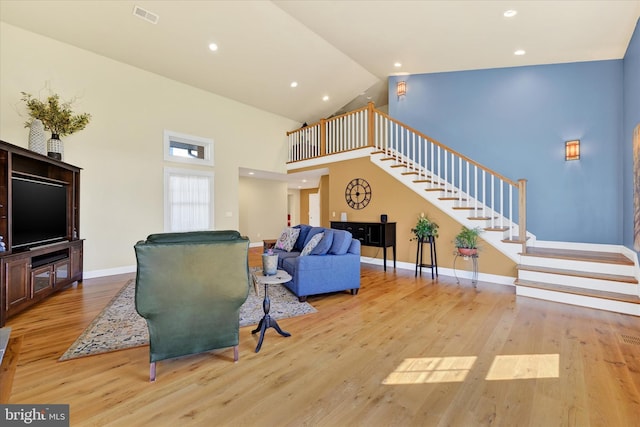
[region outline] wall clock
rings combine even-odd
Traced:
[[[345,200],[350,207],[357,210],[362,209],[368,205],[371,199],[372,193],[371,188],[368,182],[361,178],[355,178],[347,184],[345,192]]]

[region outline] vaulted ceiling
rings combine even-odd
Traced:
[[[379,106],[386,104],[387,76],[398,73],[425,73],[623,58],[640,13],[640,0],[474,1],[322,1],[266,1],[129,1],[125,0],[63,1],[0,0],[0,20],[7,23],[297,121],[310,123],[340,111],[346,106],[364,105],[370,99]],[[510,19],[502,15],[509,8],[518,13]],[[141,18],[147,11],[156,24]],[[526,55],[513,55],[517,49],[526,50]],[[207,47],[214,42],[219,49],[213,52]],[[136,5],[144,10],[134,15]]]

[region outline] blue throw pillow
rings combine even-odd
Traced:
[[[324,236],[316,246],[311,252],[310,255],[326,255],[329,251],[331,247],[333,242],[334,230],[332,229],[324,229]]]
[[[295,226],[292,228],[300,229],[300,232],[297,240],[295,244],[293,249],[298,252],[300,252],[304,249],[306,240],[307,240],[307,236],[312,227],[309,225],[304,224],[300,224],[300,225]]]
[[[349,231],[343,230],[334,230],[333,241],[332,245],[329,251],[330,254],[337,255],[342,255],[347,253],[351,244],[352,240],[352,235]]]

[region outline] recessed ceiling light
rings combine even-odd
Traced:
[[[254,175],[256,173],[252,172],[247,173],[250,175]]]
[[[514,55],[521,56],[526,54],[526,51],[522,49],[519,49],[514,52]]]
[[[291,82],[290,87],[294,88],[298,86],[298,83],[296,81],[292,81],[294,82]]]
[[[510,9],[511,10],[506,10],[503,14],[503,16],[508,18],[516,16],[518,12],[516,10]]]
[[[216,51],[218,50],[218,45],[214,43],[210,43],[209,46],[208,46],[210,50],[215,52]]]
[[[302,182],[305,183],[308,181],[306,179],[302,179]]]
[[[328,95],[324,95],[326,96],[323,96],[322,100],[324,101],[328,101],[329,100],[329,96]]]
[[[403,65],[399,62],[395,62],[394,65],[394,67],[398,68],[402,66]]]

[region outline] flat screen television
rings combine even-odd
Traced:
[[[12,250],[24,249],[56,242],[66,240],[67,236],[67,187],[62,184],[14,176],[12,180]]]

